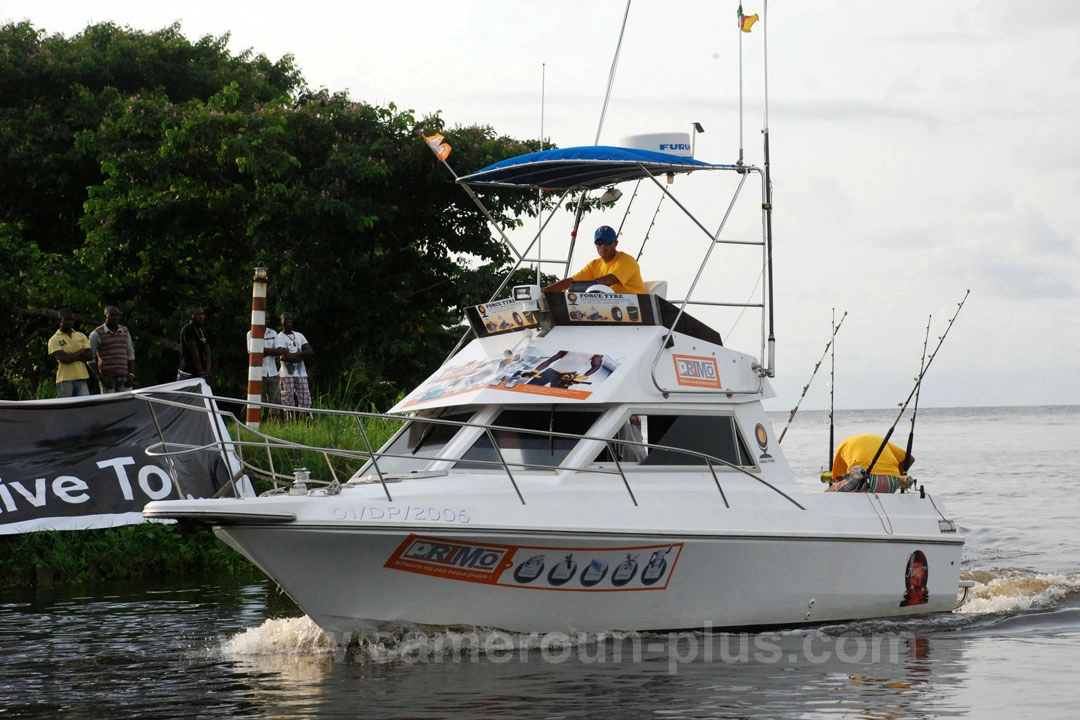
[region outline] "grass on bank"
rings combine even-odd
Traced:
[[[208,525],[147,522],[114,528],[67,531],[50,530],[16,535],[0,535],[0,588],[92,583],[101,580],[128,580],[214,573],[259,575],[259,571],[245,558],[216,538]],[[363,434],[351,416],[315,414],[314,418],[289,420],[269,418],[262,423],[261,432],[289,442],[309,446],[348,450],[364,450],[364,432],[373,446],[381,446],[401,423],[383,419],[366,419]],[[291,476],[294,467],[302,466],[311,469],[313,479],[329,480],[324,455],[307,450],[248,448],[244,452],[244,460],[260,470]],[[360,459],[330,456],[338,477],[344,482],[360,465]],[[267,490],[273,485],[251,473],[257,491]],[[244,440],[258,441],[256,437],[243,432]]]
[[[362,457],[334,454],[334,450],[357,454],[381,447],[401,425],[403,421],[384,418],[364,418],[362,430],[353,416],[334,414],[315,414],[313,418],[284,419],[277,416],[263,419],[258,435],[242,428],[238,432],[232,427],[232,436],[245,442],[241,450],[245,463],[251,466],[249,474],[255,482],[257,491],[266,490],[271,484],[258,481],[258,476],[274,474],[291,478],[295,468],[303,467],[311,471],[311,479],[328,482],[334,479],[344,482],[366,462]],[[264,447],[256,447],[245,443],[263,443],[262,435],[309,447],[325,448],[332,452],[321,453],[310,449],[288,448],[268,444]]]
[[[102,529],[66,531],[51,530],[0,537],[0,587],[25,587],[84,584],[102,580],[128,580],[213,573],[237,574],[258,572],[248,561],[216,538],[208,526],[180,526],[173,523],[146,522],[141,524]]]

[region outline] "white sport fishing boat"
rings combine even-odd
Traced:
[[[747,305],[762,313],[760,357],[725,347],[719,333],[686,311],[721,236],[694,220],[703,233],[703,258],[685,299],[673,304],[656,292],[618,296],[579,288],[545,294],[537,284],[512,287],[505,298],[466,309],[472,339],[389,412],[402,427],[383,448],[324,452],[365,457],[364,467],[343,483],[328,475],[319,482],[300,471],[293,485],[259,497],[159,500],[145,506],[144,516],[210,522],[220,538],[261,567],[323,630],[343,634],[387,623],[488,627],[514,631],[653,630],[782,626],[951,611],[957,604],[963,538],[925,487],[901,494],[825,493],[819,483],[797,483],[761,402],[772,396],[771,198],[767,168],[713,164],[658,150],[594,146],[538,152],[499,163],[458,180],[472,187],[519,187],[587,194],[642,179],[675,200],[666,178],[693,173],[695,180],[731,172],[736,198],[749,177],[761,182],[761,301]],[[156,452],[192,452],[193,448],[166,442]],[[171,402],[166,394],[141,394],[152,403]]]

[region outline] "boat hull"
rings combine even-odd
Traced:
[[[247,524],[215,528],[220,537],[273,577],[290,579],[284,589],[319,626],[346,642],[349,635],[391,622],[444,626],[479,626],[519,632],[702,629],[780,626],[949,611],[955,606],[962,544],[958,538],[726,535],[694,536],[581,533],[451,531],[443,528],[337,528]]]

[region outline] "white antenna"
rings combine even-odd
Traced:
[[[767,52],[767,35],[768,31],[767,10],[767,0],[763,0],[763,65],[764,87],[764,132],[767,133],[769,128],[768,111],[768,75]]]
[[[543,255],[542,250],[542,233],[544,225],[543,218],[543,205],[542,201],[543,191],[541,188],[537,188],[537,205],[538,230],[537,237],[537,249],[536,282],[538,285],[542,284],[541,275],[541,268]],[[544,126],[545,110],[546,88],[546,63],[542,63],[541,94],[540,135],[540,150],[544,150]]]
[[[616,49],[609,72],[607,87],[594,142],[598,146],[614,81],[631,4],[631,0],[627,0],[624,16]],[[572,228],[570,235],[570,245],[564,270],[564,275],[569,275],[572,265],[572,260],[576,245],[577,236],[585,206],[585,202],[587,191],[583,190],[579,196]]]
[[[605,97],[596,134],[594,141],[594,145],[598,145],[608,106],[615,77],[620,53],[631,4],[631,0],[627,0],[626,8],[616,50],[611,65]]]
[[[766,199],[764,211],[766,224],[766,235],[768,263],[768,297],[769,301],[768,324],[769,329],[768,344],[768,371],[769,377],[775,377],[775,334],[773,292],[772,237],[772,222],[773,200],[770,166],[768,114],[767,39],[768,28],[767,11],[767,0],[763,0],[763,51],[764,101],[763,153]]]
[[[738,32],[739,41],[738,50],[738,107],[739,129],[738,158],[736,164],[742,165],[744,157],[743,106],[743,53],[742,49],[743,43],[743,39],[742,20],[743,16],[741,3],[738,12],[739,27]]]

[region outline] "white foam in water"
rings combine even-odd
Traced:
[[[990,571],[972,571],[969,578],[977,583],[969,592],[967,602],[955,612],[972,614],[983,613],[1009,613],[1049,607],[1069,595],[1080,591],[1080,575],[1031,574],[1025,571],[994,569]]]
[[[639,634],[618,632],[584,633],[511,633],[481,628],[441,628],[407,625],[364,632],[343,643],[322,631],[309,617],[268,619],[259,627],[245,630],[221,642],[221,651],[228,656],[269,657],[325,656],[346,650],[346,644],[360,656],[377,663],[404,662],[439,662],[452,657],[526,655],[533,651],[549,652],[640,639]],[[1014,613],[1051,607],[1073,593],[1080,593],[1080,575],[1037,574],[1029,570],[993,568],[966,572],[964,577],[977,583],[969,592],[967,600],[955,613],[968,615]],[[874,621],[883,627],[890,626],[888,621]],[[852,625],[842,625],[848,631]]]
[[[259,627],[243,631],[222,642],[222,652],[229,655],[314,655],[334,652],[336,646],[332,639],[307,616],[297,618],[268,619]]]

